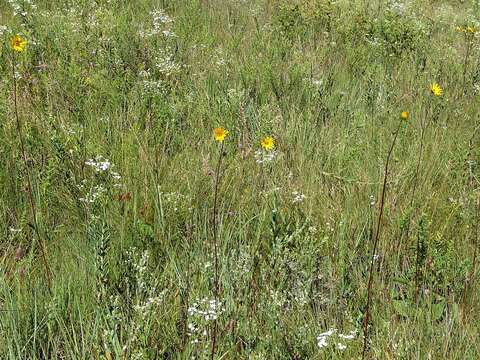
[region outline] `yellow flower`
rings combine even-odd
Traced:
[[[11,48],[15,51],[20,52],[24,51],[27,41],[19,35],[15,35],[11,40]]]
[[[261,144],[262,148],[268,151],[272,150],[275,146],[275,143],[273,137],[269,136],[266,136],[268,137],[264,137],[261,141]]]
[[[400,115],[403,120],[408,120],[409,116],[409,112],[407,111],[402,111]]]
[[[218,127],[214,129],[214,136],[215,140],[219,142],[223,142],[224,141],[226,136],[228,135],[229,131],[221,127]]]
[[[459,26],[457,27],[457,31],[464,33],[468,35],[473,35],[477,32],[477,28],[473,25],[468,25],[470,26]]]
[[[436,83],[432,83],[431,85],[430,83],[430,90],[433,95],[437,96],[441,96],[443,92],[443,90],[440,85]]]

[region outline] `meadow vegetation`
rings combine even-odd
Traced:
[[[4,0],[0,2],[0,281],[0,359],[480,359],[480,310],[477,255],[480,232],[479,158],[480,154],[480,2],[475,0]]]

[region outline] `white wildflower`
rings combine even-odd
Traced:
[[[349,332],[351,333],[347,335],[343,334],[339,334],[338,336],[343,339],[346,340],[351,340],[355,338],[355,331],[351,331],[353,332]]]
[[[275,151],[265,151],[262,149],[258,149],[260,150],[255,151],[254,156],[255,159],[258,164],[269,163],[273,161],[277,156],[277,152]]]
[[[293,191],[292,194],[293,198],[292,203],[295,204],[303,202],[306,198],[307,197],[303,194],[297,191]]]
[[[111,162],[107,159],[106,160],[103,156],[99,155],[93,159],[89,159],[84,163],[87,165],[93,167],[96,172],[104,172],[108,170],[111,166]]]
[[[325,332],[318,335],[317,338],[317,344],[319,348],[322,348],[328,346],[328,344],[327,339],[331,336],[336,332],[336,329],[329,329],[329,330]]]

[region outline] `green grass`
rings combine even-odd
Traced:
[[[475,1],[415,1],[401,2],[305,0],[109,0],[41,0],[31,1],[9,0],[0,4],[0,71],[0,263],[0,359],[210,359],[213,320],[198,313],[214,296],[213,203],[219,146],[211,131],[218,125],[229,130],[221,165],[218,208],[220,303],[216,359],[356,359],[362,356],[364,319],[374,229],[377,223],[387,153],[403,110],[411,113],[408,121],[402,121],[390,165],[378,249],[375,255],[367,358],[384,359],[479,359],[480,351],[478,266],[474,263],[479,233],[479,92],[480,86],[479,37],[461,34],[456,26],[476,25],[480,29],[479,4]],[[256,156],[263,136],[273,136],[276,143],[274,161],[258,164]],[[23,161],[15,115],[12,70],[16,58],[18,110],[27,156],[27,167]],[[18,33],[28,40],[26,51],[13,54],[9,38]],[[101,155],[111,166],[103,172],[85,163]],[[38,225],[32,219],[27,177],[31,178]],[[332,328],[338,331],[326,340],[328,346],[319,348],[317,337]],[[49,287],[41,250],[43,242],[52,277]],[[435,81],[444,89],[441,97],[432,96],[428,87]],[[16,3],[26,15],[12,14]],[[354,340],[338,337],[356,331]],[[421,145],[423,149],[417,177],[416,172]],[[306,197],[295,203],[295,192]]]

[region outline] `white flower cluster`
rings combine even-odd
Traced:
[[[125,279],[125,283],[123,283],[131,289],[129,300],[125,299],[120,295],[110,296],[106,299],[105,308],[108,309],[106,316],[106,323],[107,327],[103,332],[103,341],[105,345],[111,348],[118,345],[117,335],[120,328],[122,329],[124,336],[121,346],[122,358],[135,359],[143,359],[147,358],[142,340],[151,327],[151,320],[155,317],[159,307],[164,304],[167,288],[160,291],[157,290],[158,283],[149,268],[149,261],[150,257],[148,251],[140,251],[134,247],[125,250],[126,257],[123,264],[125,268],[129,270]],[[131,302],[133,306],[133,312],[126,311]]]
[[[144,70],[140,71],[139,76],[144,80],[141,80],[141,82],[143,89],[146,93],[155,94],[161,95],[165,93],[165,85],[163,81],[161,80],[156,79],[152,79],[152,76],[149,70]]]
[[[0,36],[4,36],[2,35],[8,31],[8,27],[3,25],[0,25]]]
[[[169,76],[176,73],[180,71],[182,67],[180,64],[176,63],[173,57],[173,52],[167,49],[169,51],[160,50],[160,54],[155,58],[155,63],[157,68],[160,73],[166,76]]]
[[[219,49],[215,49],[212,59],[216,64],[219,67],[223,67],[227,65],[227,61],[225,59],[223,51],[221,48],[217,48]]]
[[[210,299],[204,298],[196,301],[189,307],[188,312],[189,316],[196,316],[200,315],[207,321],[216,320],[221,313],[225,310],[221,302],[214,299]]]
[[[144,319],[146,319],[148,315],[152,312],[153,308],[162,305],[164,301],[164,296],[166,292],[165,290],[158,296],[148,297],[145,302],[134,305],[134,309],[137,314]]]
[[[323,80],[321,79],[322,80],[313,79],[312,82],[313,85],[318,88],[321,88],[323,84]]]
[[[225,310],[221,302],[214,299],[204,298],[200,300],[197,299],[188,309],[188,315],[190,319],[187,326],[188,328],[188,335],[192,338],[191,342],[195,344],[206,338],[207,334],[208,323],[217,319]]]
[[[401,16],[406,14],[408,5],[401,1],[395,0],[388,3],[388,10],[389,10],[394,13]]]
[[[93,159],[90,159],[85,162],[85,164],[94,168],[96,172],[103,172],[108,170],[111,166],[111,162],[107,159],[106,160],[103,156],[99,155]]]
[[[96,202],[106,191],[105,187],[104,186],[100,184],[101,185],[96,185],[90,188],[86,193],[84,197],[78,199],[82,202],[91,204]],[[82,184],[78,187],[82,190],[85,189],[85,185],[86,181],[84,180]]]
[[[134,310],[139,319],[145,320],[150,313],[155,309],[153,308],[160,306],[164,301],[166,290],[165,289],[158,293],[156,285],[152,280],[151,274],[149,271],[148,266],[150,259],[150,255],[148,249],[140,253],[136,248],[132,248],[126,251],[127,259],[127,263],[134,269],[136,289]]]
[[[261,149],[260,149],[256,151],[255,151],[254,155],[255,161],[259,164],[269,163],[273,161],[277,156],[277,152],[275,151],[268,151],[268,152]]]
[[[87,165],[91,167],[98,173],[104,173],[108,172],[111,177],[117,182],[121,179],[121,176],[116,172],[111,169],[115,166],[110,161],[102,156],[103,155],[99,155],[92,159],[88,159],[85,163]],[[119,184],[114,185],[119,187]]]
[[[83,179],[81,185],[80,183],[79,188],[85,195],[79,199],[80,201],[89,204],[93,204],[107,192],[107,188],[105,184],[101,183],[101,179],[97,179],[93,177],[89,179]],[[120,184],[121,177],[118,172],[114,171],[113,170],[114,165],[107,159],[100,155],[99,155],[94,158],[88,159],[85,163],[85,165],[89,166],[97,173],[101,174],[105,174],[111,178],[114,183],[113,187],[122,187],[121,182]]]
[[[328,344],[327,342],[328,338],[334,334],[336,330],[334,329],[329,329],[329,330],[317,336],[317,343],[318,347],[322,348],[328,346]]]
[[[327,343],[328,338],[334,335],[337,331],[336,329],[332,328],[327,331],[318,335],[317,338],[317,344],[319,348],[323,348],[328,346],[328,341]],[[352,340],[354,339],[356,335],[356,331],[352,330],[349,334],[345,334],[339,333],[337,336],[338,339],[347,340]],[[341,351],[346,350],[347,346],[339,340],[336,344],[337,349]]]
[[[178,192],[174,192],[166,193],[159,191],[159,196],[168,204],[172,207],[175,212],[178,211],[179,207],[186,198],[186,196]]]
[[[110,161],[102,156],[103,155],[99,155],[94,158],[95,159],[90,159],[85,162],[86,165],[93,167],[96,172],[104,172],[110,169],[111,165],[112,165]]]
[[[21,15],[19,16],[26,17],[28,14],[27,9],[30,10],[36,10],[36,6],[33,2],[32,0],[24,0],[20,1],[16,0],[8,0],[8,2],[12,8],[13,10],[13,15],[16,16]]]
[[[308,78],[303,78],[303,82],[304,81],[306,85],[311,85],[312,87],[317,89],[321,89],[324,83],[323,79],[319,79],[307,77]]]
[[[176,37],[175,33],[171,31],[170,24],[173,24],[173,19],[162,9],[156,9],[150,12],[151,17],[152,15],[152,28],[147,31],[141,31],[140,36],[144,38],[155,36],[161,34],[166,37]]]
[[[293,198],[292,203],[295,204],[303,202],[306,198],[307,197],[303,194],[297,191],[293,191],[292,194]]]

